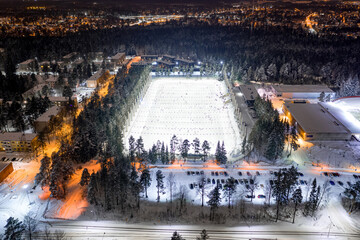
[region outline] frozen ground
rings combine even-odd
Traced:
[[[224,141],[229,156],[235,157],[238,153],[241,143],[240,131],[235,121],[234,109],[229,97],[225,83],[212,78],[188,78],[178,77],[162,78],[154,78],[133,119],[127,133],[124,135],[127,140],[131,135],[136,138],[143,136],[145,148],[148,149],[159,140],[169,144],[171,137],[175,134],[178,138],[183,140],[188,139],[191,143],[194,138],[198,137],[202,143],[205,139],[210,143],[211,149],[211,154],[215,152],[217,141]]]

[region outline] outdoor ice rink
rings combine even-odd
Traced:
[[[141,102],[125,135],[127,140],[131,135],[137,138],[143,136],[145,148],[148,149],[159,140],[164,142],[169,145],[171,137],[175,134],[179,139],[183,140],[187,139],[191,142],[196,137],[200,138],[201,143],[206,139],[210,144],[211,148],[210,153],[214,153],[218,141],[224,141],[229,158],[237,157],[241,144],[240,132],[236,123],[234,113],[234,109],[229,97],[225,83],[214,78],[199,78],[165,77],[163,78],[153,78],[149,88]]]

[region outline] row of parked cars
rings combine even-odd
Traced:
[[[5,162],[10,161],[23,161],[23,158],[18,158],[20,157],[16,158],[16,157],[11,158],[3,157],[2,156],[1,161]]]
[[[323,172],[323,175],[327,177],[340,177],[340,174],[337,172]]]

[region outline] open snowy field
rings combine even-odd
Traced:
[[[240,131],[235,120],[234,111],[225,83],[214,78],[201,78],[166,77],[162,78],[154,78],[151,83],[149,88],[138,109],[125,136],[125,143],[131,135],[135,138],[143,136],[145,148],[148,149],[159,140],[164,142],[169,145],[171,137],[175,134],[179,139],[183,140],[188,139],[191,143],[197,136],[202,143],[206,139],[210,144],[211,148],[210,153],[215,153],[217,141],[224,141],[226,149],[230,158],[237,155],[241,146],[241,142]]]

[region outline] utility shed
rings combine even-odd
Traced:
[[[289,120],[292,125],[296,126],[296,128],[301,137],[305,140],[351,140],[351,134],[347,128],[340,122],[335,118],[324,108],[319,104],[299,103],[285,102],[283,106],[284,114]]]
[[[335,97],[335,93],[329,88],[325,85],[272,85],[273,90],[277,97],[281,97],[289,99],[296,98],[300,99],[304,99],[319,98],[321,93],[324,92],[325,96],[325,97],[329,95],[331,100]]]
[[[5,178],[6,180],[6,177],[14,171],[13,166],[11,162],[9,163],[0,162],[0,184]]]

